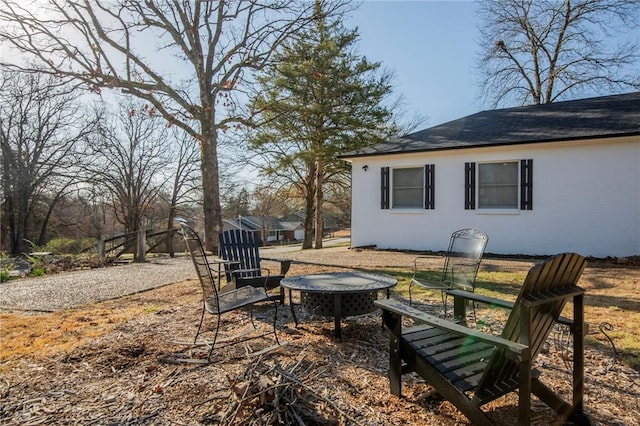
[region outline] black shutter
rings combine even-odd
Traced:
[[[435,186],[434,182],[435,176],[435,165],[429,164],[425,165],[424,172],[425,176],[424,189],[424,209],[435,209]]]
[[[475,162],[465,163],[465,203],[464,201],[465,210],[474,210],[476,202],[475,201],[475,189],[476,185]]]
[[[532,190],[533,178],[533,162],[532,158],[527,160],[520,160],[520,209],[523,210],[532,210],[533,194]]]
[[[389,209],[389,198],[390,193],[389,184],[390,179],[389,178],[389,167],[382,167],[381,170],[381,209]]]

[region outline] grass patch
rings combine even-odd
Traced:
[[[585,300],[585,319],[590,333],[586,337],[585,343],[613,353],[612,345],[604,333],[608,335],[613,343],[619,360],[634,369],[640,371],[640,322],[636,318],[640,312],[640,282],[636,277],[640,274],[634,269],[633,277],[624,277],[624,269],[588,267],[580,280],[579,285],[586,289]],[[514,301],[527,274],[528,270],[524,268],[517,271],[479,271],[475,291],[483,295],[509,301]],[[397,297],[409,300],[409,282],[413,274],[411,269],[380,269],[370,271],[391,275],[398,279],[398,285],[392,289],[392,294]],[[484,307],[480,305],[476,313],[478,322],[488,321],[489,317],[499,321],[506,321],[509,312],[499,308]],[[422,290],[420,296],[432,301],[440,301],[440,291]],[[437,280],[441,274],[439,270],[423,272],[420,277]],[[564,315],[570,318],[573,306],[569,305],[565,308]]]
[[[96,305],[84,307],[80,309],[70,309],[54,313],[34,315],[25,315],[9,313],[0,313],[0,339],[3,343],[0,349],[0,372],[7,361],[22,358],[44,359],[62,351],[67,351],[85,344],[91,339],[112,331],[116,326],[125,322],[144,310],[139,307],[129,306],[118,309],[107,307],[100,307]]]
[[[197,284],[184,282],[138,295],[48,314],[32,315],[1,313],[0,321],[0,371],[10,366],[9,360],[24,358],[42,358],[80,346],[93,338],[110,332],[118,326],[139,315],[153,315],[171,307],[199,301],[200,293],[195,290]],[[587,290],[585,298],[585,319],[590,329],[586,341],[588,345],[600,347],[605,351],[612,351],[611,344],[601,331],[602,327],[612,340],[621,362],[640,371],[640,323],[637,319],[640,308],[640,269],[602,268],[588,266],[579,284]],[[515,299],[528,270],[528,265],[511,271],[481,270],[478,275],[476,290],[479,294],[511,301]],[[369,272],[386,274],[398,279],[398,284],[391,291],[393,298],[409,299],[409,282],[412,276],[411,267],[403,268],[370,268]],[[288,276],[320,272],[331,268],[319,266],[294,264]],[[506,312],[498,309],[477,310],[477,319],[481,322],[490,317],[506,319]],[[424,291],[423,296],[432,302],[440,302],[440,291]],[[438,279],[439,270],[427,272],[431,278]],[[565,315],[569,317],[569,305]],[[336,266],[336,271],[345,269]]]

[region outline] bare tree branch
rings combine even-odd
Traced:
[[[482,97],[494,106],[513,103],[524,104],[535,104],[552,102],[588,90],[597,93],[609,93],[627,89],[636,90],[640,88],[640,80],[637,67],[640,49],[640,40],[632,36],[640,24],[640,3],[634,0],[481,0],[479,11],[483,21],[480,26],[482,55],[478,65],[482,73]],[[613,35],[619,38],[627,37],[628,41],[616,44]]]
[[[146,101],[171,125],[177,125],[201,144],[201,168],[203,184],[206,243],[209,249],[215,250],[221,225],[218,162],[218,131],[233,122],[243,123],[244,119],[234,97],[242,86],[251,82],[253,72],[262,68],[270,61],[273,53],[288,36],[306,26],[314,16],[313,3],[294,0],[240,0],[232,2],[221,0],[176,0],[161,2],[138,0],[47,0],[43,6],[13,0],[0,0],[0,41],[14,48],[20,55],[1,59],[3,66],[33,72],[43,72],[79,82],[89,89],[99,93],[104,89],[117,89]],[[324,12],[331,13],[342,6],[343,0],[324,0]],[[22,61],[23,56],[37,62],[35,66]]]
[[[38,205],[43,198],[50,200],[49,213],[70,186],[77,181],[80,162],[77,152],[77,144],[95,129],[98,118],[82,110],[71,88],[50,77],[5,71],[0,77],[1,86],[0,97],[0,143],[2,155],[2,213],[9,226],[11,254],[20,254],[28,250],[24,242],[28,239],[43,240],[47,223],[34,224],[32,219]],[[40,236],[36,234],[35,228],[40,228]]]

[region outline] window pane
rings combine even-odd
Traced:
[[[479,181],[480,185],[497,184],[517,184],[518,172],[518,163],[514,162],[510,162],[506,163],[501,163],[479,164]]]
[[[423,208],[423,179],[423,167],[418,168],[393,169],[393,181],[392,206],[395,208]]]
[[[420,188],[418,189],[400,189],[394,190],[393,207],[396,208],[422,208],[422,189]]]
[[[423,168],[409,168],[405,169],[393,169],[393,183],[395,188],[406,187],[421,187],[423,180]]]
[[[478,175],[478,204],[479,208],[518,208],[518,162],[508,162],[506,163],[499,163],[479,164]]]
[[[494,187],[491,186],[487,187],[479,187],[479,208],[517,208],[518,206],[517,202],[518,198],[518,190],[517,186],[506,186]]]

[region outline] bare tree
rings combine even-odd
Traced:
[[[282,215],[286,207],[286,199],[278,190],[276,185],[270,184],[264,184],[255,188],[252,195],[254,202],[254,206],[252,210],[253,214],[260,220],[260,225],[262,229],[262,240],[266,243],[268,240],[270,232],[274,230],[274,218]]]
[[[169,153],[171,161],[168,168],[171,174],[171,184],[169,190],[167,199],[169,207],[169,212],[167,222],[167,230],[172,229],[174,225],[174,221],[181,203],[187,203],[194,204],[192,194],[196,193],[201,196],[202,191],[197,191],[200,187],[196,177],[196,173],[199,168],[200,151],[190,135],[180,129],[174,128],[170,134],[170,139],[174,142],[171,147]],[[167,242],[167,251],[173,254],[172,243],[172,238],[168,235]]]
[[[102,122],[100,131],[88,140],[85,154],[92,159],[85,168],[90,174],[90,181],[110,196],[116,220],[123,225],[126,233],[138,231],[142,226],[146,211],[158,197],[159,193],[167,179],[164,173],[170,162],[166,149],[167,127],[162,125],[161,118],[149,113],[148,109],[132,102],[123,102],[116,117],[108,117]]]
[[[61,84],[57,79],[35,74],[4,72],[0,77],[0,142],[2,150],[2,196],[3,225],[9,229],[9,250],[13,255],[28,251],[26,241],[32,239],[40,244],[44,243],[48,222],[54,207],[76,181],[79,159],[76,153],[76,144],[94,130],[97,119],[85,114],[69,86]],[[34,220],[35,210],[42,199],[48,199],[39,221]]]
[[[631,67],[638,64],[639,40],[631,37],[637,31],[640,14],[640,1],[630,0],[482,0],[479,7],[482,55],[479,64],[482,74],[482,97],[496,106],[505,103],[534,104],[549,103],[588,90],[598,93],[640,88],[640,76]],[[626,42],[616,44],[613,35],[624,41],[625,33],[629,35]]]
[[[115,234],[118,225],[114,217],[110,202],[110,198],[106,192],[94,185],[81,184],[77,189],[74,199],[78,205],[76,215],[83,219],[75,222],[82,235],[89,236],[96,238],[111,236]]]
[[[218,162],[218,132],[244,121],[234,97],[251,76],[251,71],[260,69],[270,61],[272,53],[290,34],[305,26],[313,16],[313,3],[294,0],[192,0],[157,2],[145,0],[48,0],[34,12],[20,1],[0,0],[0,40],[8,43],[23,54],[39,61],[39,67],[31,67],[15,61],[5,64],[22,69],[43,72],[74,79],[97,92],[104,88],[119,89],[146,101],[171,124],[180,127],[201,144],[203,200],[207,249],[215,249],[221,225]],[[327,13],[339,6],[342,0],[325,0]]]

